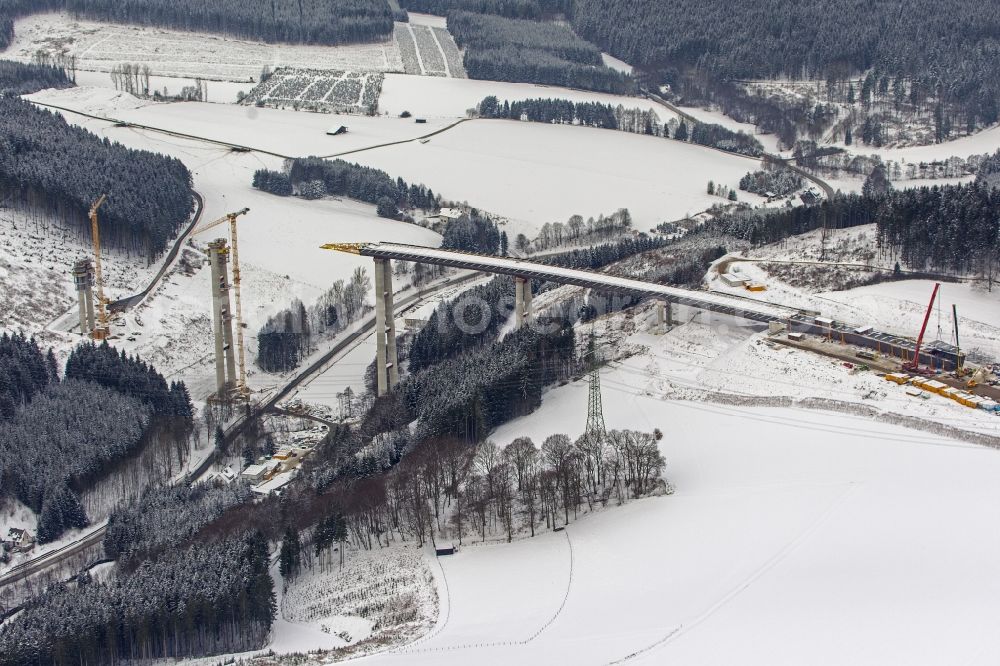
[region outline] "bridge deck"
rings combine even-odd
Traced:
[[[583,287],[662,299],[674,303],[766,323],[772,321],[785,321],[801,311],[785,306],[758,302],[721,294],[656,284],[635,279],[619,277],[595,271],[554,266],[528,260],[477,254],[402,244],[381,242],[351,246],[351,250],[368,257],[426,263],[451,267],[555,282]]]

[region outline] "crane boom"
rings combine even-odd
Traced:
[[[107,194],[102,194],[93,204],[90,209],[89,214],[91,224],[92,240],[95,258],[95,279],[98,296],[98,325],[92,333],[94,339],[102,340],[107,338],[111,332],[107,310],[108,301],[104,292],[104,282],[102,274],[101,253],[98,218],[98,209],[103,205],[107,198]]]
[[[959,336],[959,322],[957,312],[957,305],[953,303],[953,318],[955,337],[955,343],[957,351],[956,362],[956,374],[960,377],[963,373],[961,351]]]
[[[235,289],[235,306],[237,325],[237,345],[239,357],[239,370],[240,374],[237,391],[243,398],[249,398],[249,389],[246,382],[245,351],[241,299],[241,277],[239,261],[237,234],[237,217],[250,211],[248,207],[240,211],[227,216],[230,223],[233,264],[233,282]]]
[[[940,287],[940,283],[935,283],[931,298],[927,308],[920,332],[916,342],[915,350],[913,359],[904,366],[907,369],[915,370],[919,369],[919,356],[924,336],[933,307],[936,298]]]

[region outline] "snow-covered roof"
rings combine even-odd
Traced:
[[[259,494],[266,495],[271,493],[287,485],[294,477],[294,471],[289,471],[275,476],[271,479],[265,482],[252,487],[252,491]]]

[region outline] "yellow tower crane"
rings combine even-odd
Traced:
[[[108,301],[104,292],[104,283],[102,275],[101,252],[98,219],[98,210],[107,199],[107,194],[102,194],[93,204],[90,209],[89,214],[91,224],[92,238],[95,260],[95,279],[98,297],[98,323],[92,334],[94,340],[104,340],[110,336],[110,323],[108,313]]]
[[[241,277],[238,253],[237,218],[248,213],[250,208],[245,208],[239,211],[230,213],[219,219],[203,224],[193,230],[192,235],[206,231],[227,222],[230,224],[230,230],[233,266],[233,282],[235,294],[235,307],[237,327],[237,342],[239,370],[239,380],[236,390],[239,396],[248,400],[250,393],[246,380],[245,352],[241,298]]]

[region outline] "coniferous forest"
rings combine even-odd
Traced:
[[[578,33],[623,60],[644,69],[697,74],[720,80],[784,77],[842,80],[872,68],[890,77],[903,76],[916,83],[915,90],[924,97],[935,95],[981,124],[997,122],[1000,91],[1000,55],[994,45],[1000,37],[1000,20],[995,13],[970,0],[918,0],[904,5],[886,0],[867,2],[727,2],[723,0],[681,0],[621,3],[615,0],[575,0],[572,21]]]
[[[262,647],[277,612],[272,580],[268,572],[268,542],[258,534],[248,533],[232,538],[173,549],[158,561],[144,561],[134,572],[120,575],[108,583],[91,582],[84,573],[73,586],[56,585],[31,601],[25,609],[0,628],[0,666],[66,666],[83,663],[100,666],[155,659],[220,654],[250,650]]]
[[[446,15],[453,10],[463,10],[483,14],[493,14],[510,18],[531,19],[538,19],[551,14],[566,13],[571,5],[571,0],[404,0],[400,4],[406,9],[411,11],[441,15]]]
[[[994,280],[1000,271],[1000,224],[996,212],[1000,206],[1000,192],[982,181],[965,185],[952,185],[888,191],[869,195],[839,194],[817,206],[796,207],[766,215],[733,213],[707,225],[706,230],[747,240],[757,245],[769,243],[820,228],[837,229],[875,223],[877,227],[879,248],[884,254],[897,258],[912,269],[965,274]]]
[[[481,117],[561,124],[573,124],[590,127],[621,130],[634,133],[671,138],[670,126],[660,122],[659,117],[655,112],[596,102],[576,102],[560,99],[532,99],[520,101],[500,101],[496,96],[488,96],[479,103],[477,110]],[[673,131],[673,138],[711,147],[729,152],[757,157],[764,153],[763,147],[757,139],[747,133],[734,131],[714,123],[699,123],[689,130],[682,121]]]
[[[185,385],[176,382],[168,387],[161,374],[137,359],[120,354],[103,343],[99,348],[88,342],[73,352],[67,364],[65,377],[60,379],[54,357],[45,355],[32,340],[4,335],[0,340],[0,365],[3,369],[0,398],[10,414],[0,424],[0,495],[17,498],[38,515],[38,535],[40,542],[55,540],[67,529],[83,527],[90,522],[79,496],[103,480],[157,436],[170,440],[185,440],[194,419]]]
[[[393,28],[393,14],[386,0],[267,0],[199,2],[195,0],[141,0],[125,3],[108,0],[1,0],[0,5],[0,47],[6,47],[13,37],[12,19],[31,13],[60,9],[82,18],[154,26],[171,29],[217,33],[239,38],[272,42],[323,44],[327,45],[374,41],[389,38]]]
[[[109,197],[99,212],[102,244],[144,254],[150,260],[164,251],[168,242],[190,218],[193,206],[190,172],[179,160],[150,152],[130,149],[69,124],[61,117],[15,97],[0,97],[0,196],[8,197],[14,205],[29,211],[57,216],[89,236],[88,210],[103,193]]]
[[[448,13],[448,28],[459,46],[466,49],[464,64],[470,78],[504,81],[522,81],[622,94],[631,93],[635,88],[634,82],[628,75],[604,66],[599,49],[576,35],[568,26],[456,10]]]
[[[72,84],[63,68],[50,65],[21,63],[8,60],[0,60],[0,94],[21,95],[33,93],[46,88],[63,88],[71,86]]]
[[[437,199],[432,190],[422,185],[409,185],[400,178],[394,181],[385,171],[343,161],[311,157],[291,160],[284,172],[262,169],[255,172],[253,182],[255,188],[280,196],[297,195],[311,200],[330,195],[344,196],[377,205],[380,216],[398,219],[400,209],[432,209],[437,207]]]

